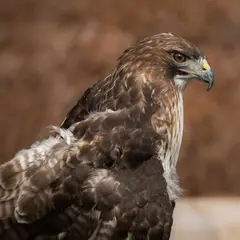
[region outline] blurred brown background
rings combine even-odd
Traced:
[[[240,97],[240,2],[236,0],[170,0],[166,1],[154,0],[94,0],[10,0],[6,1],[0,0],[0,147],[0,162],[10,159],[16,151],[29,145],[38,138],[45,127],[52,124],[60,124],[69,110],[87,87],[108,74],[114,66],[116,59],[122,51],[132,43],[145,36],[159,32],[171,32],[184,37],[199,45],[204,51],[215,73],[216,79],[215,87],[209,92],[205,91],[206,86],[197,82],[188,87],[185,97],[185,133],[179,169],[182,185],[185,190],[185,195],[238,195],[240,191],[239,183],[240,175],[240,113],[239,109]]]

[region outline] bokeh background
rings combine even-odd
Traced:
[[[210,64],[215,72],[216,84],[212,91],[206,92],[206,86],[198,82],[192,83],[185,92],[185,130],[180,162],[178,166],[181,182],[186,196],[239,195],[240,163],[240,78],[240,2],[236,0],[170,0],[166,1],[156,0],[56,0],[0,0],[0,155],[0,162],[8,160],[21,148],[27,147],[40,137],[46,126],[54,124],[59,125],[63,120],[67,112],[76,102],[86,88],[110,73],[116,63],[116,59],[126,47],[143,37],[160,32],[170,32],[184,37],[200,46],[207,56]]]

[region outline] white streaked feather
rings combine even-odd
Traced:
[[[166,181],[167,185],[167,189],[170,200],[175,200],[181,196],[182,191],[179,185],[179,181],[178,176],[176,171],[176,167],[179,157],[183,134],[183,123],[184,119],[183,110],[184,112],[183,103],[183,96],[182,92],[179,92],[177,103],[174,107],[172,113],[176,118],[174,123],[174,127],[172,128],[172,132],[168,132],[168,137],[169,141],[168,148],[166,154],[164,151],[164,146],[159,146],[158,153],[158,157],[162,162],[164,173],[163,175]]]
[[[49,128],[54,132],[58,133],[65,141],[69,146],[75,139],[75,138],[71,130],[67,130],[56,126],[50,126]]]
[[[56,127],[52,127],[57,131],[58,131],[59,135],[55,137],[52,136],[44,140],[35,142],[29,149],[25,149],[21,150],[17,153],[13,159],[5,163],[0,166],[0,209],[1,211],[0,218],[7,217],[13,215],[13,209],[14,207],[17,213],[18,210],[15,205],[15,202],[19,200],[19,197],[24,196],[28,196],[28,199],[34,198],[37,193],[39,198],[38,203],[43,202],[43,199],[47,197],[48,193],[43,192],[41,193],[39,188],[39,184],[30,184],[31,176],[36,175],[36,170],[40,167],[43,172],[47,168],[54,168],[59,161],[58,157],[52,154],[52,151],[56,145],[64,143],[63,146],[70,143],[74,140],[72,132],[68,130],[66,131]],[[47,174],[46,177],[50,177]],[[55,152],[58,154],[58,151]],[[21,195],[18,193],[21,192]],[[46,162],[46,166],[44,165]]]

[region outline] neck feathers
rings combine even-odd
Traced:
[[[167,185],[167,189],[170,199],[173,200],[177,199],[181,194],[181,190],[179,186],[178,180],[178,176],[176,172],[176,167],[178,160],[182,141],[183,131],[183,92],[175,90],[177,91],[166,91],[161,98],[161,107],[158,111],[152,118],[152,124],[156,132],[161,135],[166,136],[160,140],[157,151],[158,159],[162,161],[162,163],[164,170],[164,177],[166,181]]]

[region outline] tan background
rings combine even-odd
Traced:
[[[239,195],[240,163],[240,107],[240,2],[236,0],[163,0],[94,0],[10,0],[6,1],[0,0],[0,151],[0,162],[6,161],[19,149],[26,147],[40,136],[45,126],[53,124],[60,124],[69,108],[74,104],[87,87],[108,74],[114,66],[116,59],[123,50],[138,39],[144,36],[165,31],[180,35],[196,43],[204,50],[215,73],[216,83],[212,92],[205,92],[205,85],[197,82],[188,87],[185,97],[185,131],[184,140],[179,167],[182,185],[186,191],[184,195]]]

